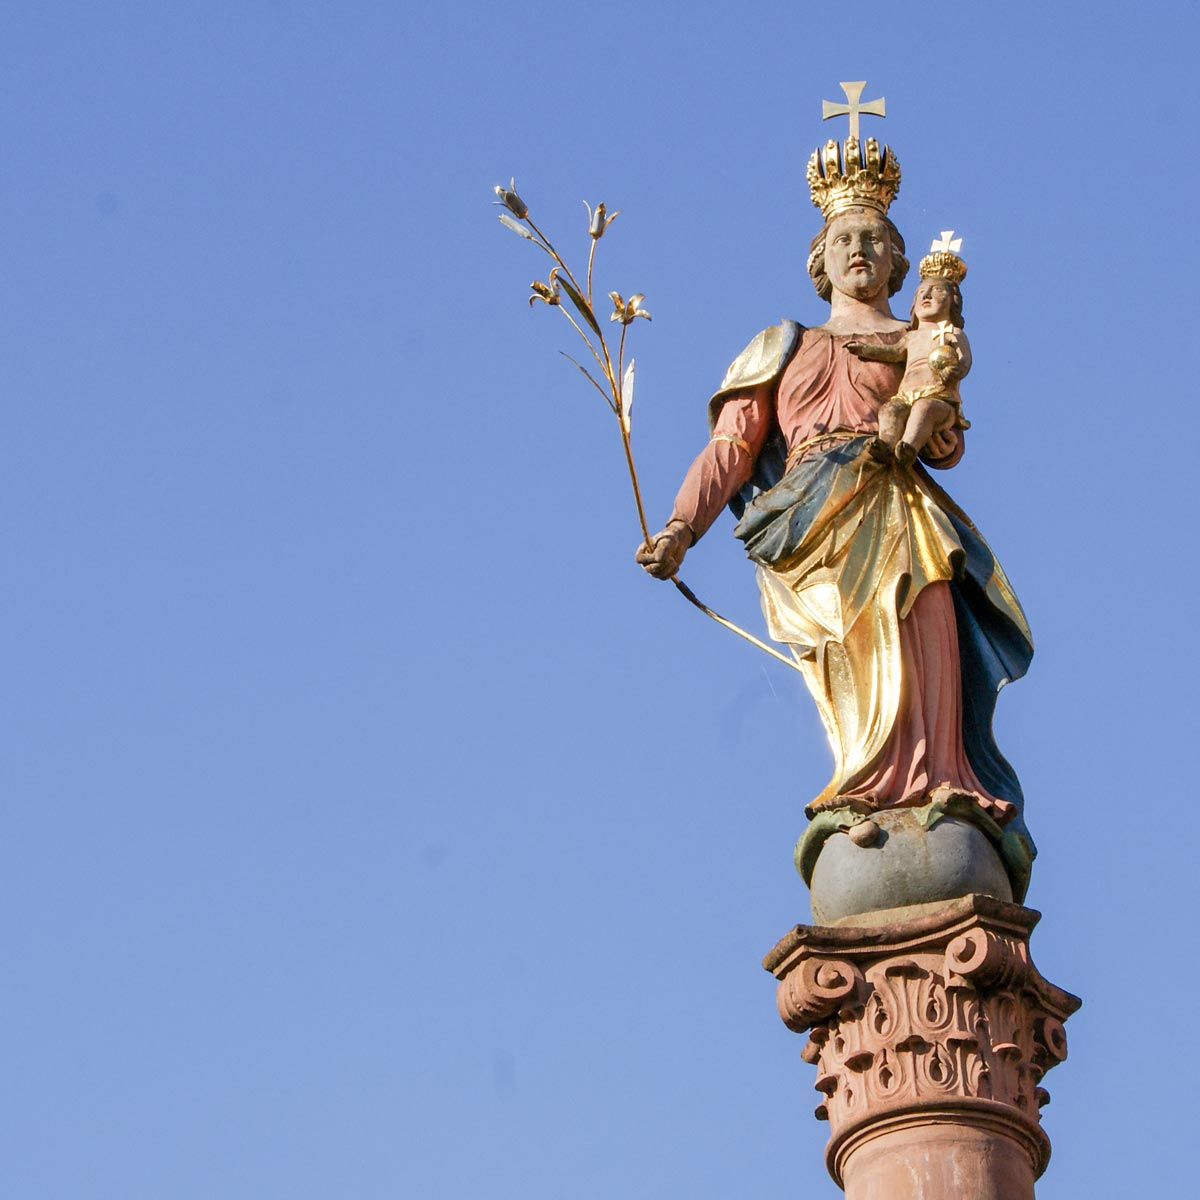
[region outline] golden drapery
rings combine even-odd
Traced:
[[[875,762],[895,730],[906,686],[902,665],[901,622],[908,617],[922,590],[937,582],[949,582],[961,574],[966,550],[946,508],[952,503],[920,470],[878,463],[863,453],[833,470],[822,499],[801,539],[782,562],[757,567],[762,604],[771,637],[790,646],[814,697],[836,758],[833,776],[813,805],[837,797]],[[1000,565],[993,558],[985,589],[988,600],[1031,642],[1024,614]],[[964,513],[954,513],[975,532]]]

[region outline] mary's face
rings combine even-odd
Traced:
[[[891,242],[888,228],[879,215],[869,211],[857,210],[837,216],[831,224],[826,237],[825,254],[825,267],[832,286],[837,291],[858,300],[871,300],[886,294],[892,267]]]

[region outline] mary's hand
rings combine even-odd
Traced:
[[[639,546],[635,556],[636,560],[649,574],[660,579],[668,579],[676,574],[687,550],[695,540],[691,527],[684,521],[673,519],[661,532],[654,536],[649,547],[644,543]]]

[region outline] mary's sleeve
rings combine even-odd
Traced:
[[[771,428],[771,386],[767,384],[726,398],[716,419],[709,442],[692,464],[676,497],[672,519],[686,522],[698,540],[712,524],[723,508],[751,477],[755,462]]]

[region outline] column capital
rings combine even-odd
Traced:
[[[955,900],[876,913],[828,927],[797,926],[767,955],[763,965],[778,978],[777,1001],[781,1017],[791,1030],[810,1034],[801,1057],[817,1066],[816,1089],[824,1096],[815,1113],[832,1125],[825,1161],[835,1180],[845,1187],[851,1159],[872,1140],[928,1139],[934,1126],[941,1137],[1002,1138],[1009,1155],[1018,1147],[1030,1166],[1029,1185],[1044,1170],[1051,1151],[1038,1112],[1050,1097],[1041,1084],[1044,1073],[1066,1057],[1065,1019],[1081,1005],[1079,999],[1045,980],[1031,961],[1027,941],[1041,914],[988,896],[974,895]]]

